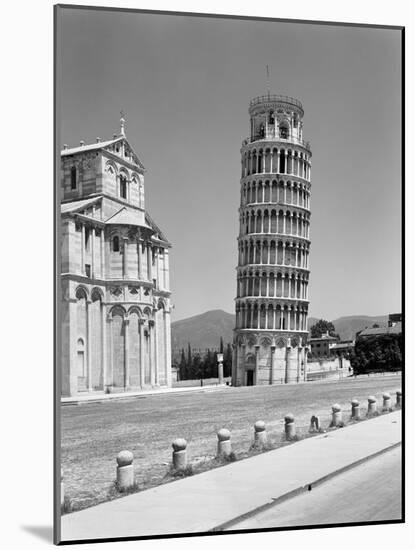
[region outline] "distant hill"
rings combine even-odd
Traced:
[[[172,349],[177,349],[186,348],[189,342],[192,348],[203,349],[220,347],[219,346],[221,336],[225,344],[233,341],[233,332],[235,321],[235,315],[221,310],[211,310],[199,315],[173,322],[171,326],[172,344]],[[349,340],[354,339],[357,332],[367,327],[371,327],[375,323],[385,326],[387,324],[388,316],[371,316],[358,315],[341,317],[332,321],[338,334],[342,340]],[[309,317],[308,326],[310,327],[317,322],[320,318]]]
[[[171,323],[171,340],[173,349],[184,348],[190,343],[191,347],[203,349],[210,348],[218,348],[220,343],[221,336],[225,344],[233,341],[233,331],[235,323],[235,315],[226,312],[222,310],[212,310],[201,314]]]
[[[354,340],[357,331],[372,327],[375,323],[381,326],[387,326],[388,315],[380,316],[371,316],[357,315],[355,316],[349,316],[341,317],[332,321],[336,329],[336,333],[340,336],[341,340]],[[318,318],[310,317],[308,321],[308,327],[310,328],[320,319]]]

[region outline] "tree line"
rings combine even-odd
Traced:
[[[217,353],[223,353],[223,365],[224,377],[231,377],[232,365],[232,347],[230,343],[224,344],[222,337],[220,337],[219,351],[215,350],[207,349],[204,353],[196,352],[192,349],[189,342],[186,351],[183,347],[180,353],[180,358],[173,359],[173,366],[178,369],[178,380],[192,380],[199,379],[218,378],[218,370]]]
[[[402,370],[402,362],[403,341],[402,334],[385,334],[357,339],[354,351],[351,352],[350,359],[355,374],[363,374],[371,372],[397,371]]]

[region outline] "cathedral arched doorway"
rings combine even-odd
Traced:
[[[102,299],[101,294],[96,288],[92,293],[92,297],[90,306],[91,324],[91,368],[92,388],[95,390],[103,390],[103,372],[102,349]]]
[[[256,365],[255,356],[251,354],[249,354],[246,359],[245,364],[245,385],[247,386],[251,386],[255,385],[256,382],[255,377],[255,371]]]
[[[141,386],[141,356],[140,333],[140,316],[138,310],[134,309],[129,312],[129,324],[127,330],[129,330],[129,357],[130,379],[130,387],[137,387]]]
[[[87,391],[88,387],[88,377],[87,354],[87,322],[88,324],[87,295],[85,289],[81,287],[79,287],[76,292],[76,313],[77,335],[77,362],[76,366],[77,374],[77,391]]]

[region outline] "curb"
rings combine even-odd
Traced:
[[[84,399],[75,399],[68,401],[60,401],[60,406],[74,406],[110,402],[124,400],[142,399],[155,396],[159,397],[167,395],[180,395],[187,394],[204,393],[218,391],[229,387],[224,385],[216,386],[209,386],[194,388],[196,389],[186,390],[180,389],[176,391],[135,394],[128,394],[122,393],[118,394],[114,394],[110,397],[105,397],[97,396],[96,398]]]
[[[391,445],[372,454],[355,461],[316,480],[305,484],[282,495],[265,504],[210,529],[209,532],[217,532],[229,529],[231,527],[255,515],[293,498],[307,491],[311,491],[313,487],[321,485],[333,478],[346,472],[364,463],[398,447],[403,443],[401,441]]]

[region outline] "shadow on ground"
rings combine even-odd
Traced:
[[[44,541],[49,543],[53,543],[53,526],[46,526],[26,525],[22,525],[21,529],[31,534]]]

